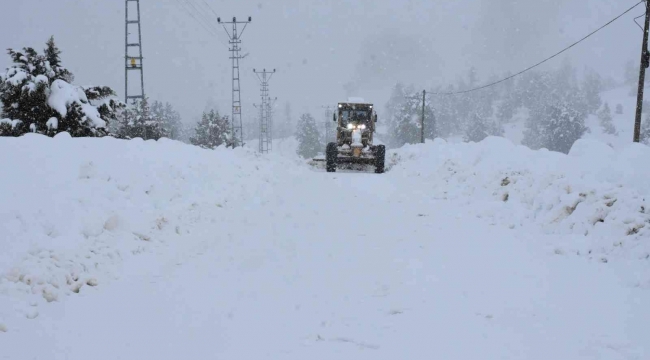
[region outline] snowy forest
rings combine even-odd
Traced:
[[[456,84],[431,90],[425,96],[413,85],[395,84],[380,119],[387,124],[378,135],[391,149],[420,142],[422,119],[425,139],[460,137],[466,142],[479,142],[489,136],[504,136],[504,126],[518,119],[526,119],[522,144],[532,149],[545,149],[565,153],[589,130],[585,123],[588,116],[596,115],[604,131],[609,134],[618,133],[612,123],[612,113],[623,114],[622,104],[610,104],[602,101],[600,93],[622,84],[588,69],[580,72],[566,60],[556,71],[532,71],[489,88],[467,93],[456,93],[499,78],[479,79],[474,69],[469,69],[466,77],[458,80]],[[75,137],[95,137],[110,136],[124,139],[141,138],[146,140],[168,138],[207,148],[232,147],[229,117],[212,108],[206,108],[196,123],[184,121],[171,104],[145,98],[128,105],[119,100],[114,90],[104,86],[85,87],[74,85],[74,74],[63,65],[60,50],[51,36],[42,53],[28,46],[20,51],[9,49],[7,54],[15,64],[0,74],[0,98],[2,105],[0,116],[0,136],[20,136],[29,132],[52,136],[64,131]],[[300,144],[298,155],[308,159],[322,152],[329,139],[325,139],[325,133],[335,133],[335,126],[308,113],[301,114],[298,120],[293,119],[291,104],[287,100],[283,112],[275,115],[273,137],[277,139],[295,136]],[[629,62],[624,70],[623,85],[629,86],[631,95],[635,90],[636,68]],[[246,141],[255,140],[258,134],[257,118],[251,117],[245,121]],[[650,119],[648,114],[642,124],[641,140],[650,145]]]

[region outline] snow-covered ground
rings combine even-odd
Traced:
[[[433,142],[389,152],[388,173],[327,173],[308,166],[295,155],[295,141],[274,142],[275,153],[260,156],[250,149],[205,150],[172,141],[50,138],[35,136],[0,139],[0,168],[8,169],[0,179],[0,340],[0,359],[334,359],[644,359],[650,356],[650,212],[646,200],[650,195],[650,147],[636,144],[613,148],[591,140],[579,141],[569,155],[529,150],[503,139],[489,138],[478,144]]]

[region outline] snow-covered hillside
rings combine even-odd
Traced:
[[[295,140],[275,141],[273,154],[259,155],[251,149],[206,150],[168,140],[73,139],[62,134],[53,139],[35,135],[0,140],[0,168],[7,170],[0,179],[0,350],[1,359],[231,358],[316,359],[348,358],[361,359],[522,359],[643,359],[649,355],[650,291],[650,170],[640,165],[650,162],[650,147],[634,144],[615,148],[589,140],[578,141],[569,155],[527,149],[496,137],[477,144],[434,142],[391,151],[388,173],[327,173],[308,166],[295,155]]]

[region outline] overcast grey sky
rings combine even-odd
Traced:
[[[465,1],[449,0],[205,0],[224,19],[254,17],[243,36],[243,53],[250,53],[242,62],[242,91],[245,119],[257,115],[251,104],[259,100],[259,85],[251,69],[276,68],[278,72],[271,81],[271,96],[277,96],[280,115],[283,103],[290,101],[296,115],[308,111],[320,117],[322,105],[334,104],[352,94],[382,106],[396,80],[414,84],[419,88],[448,83],[467,73],[470,66],[476,67],[482,79],[495,72],[517,71],[573,42],[633,5],[638,0],[469,0]],[[202,14],[213,22],[216,38],[188,15],[181,4],[190,1],[198,8],[207,8],[201,0],[141,0],[146,94],[153,99],[171,102],[187,121],[198,116],[208,103],[215,103],[224,114],[230,113],[230,64],[224,29],[216,25],[216,16],[205,9]],[[42,50],[48,37],[54,35],[61,50],[65,66],[73,72],[79,85],[108,85],[124,96],[124,0],[3,0],[1,7],[6,14],[0,22],[0,48],[32,46]],[[638,61],[642,32],[631,20],[644,12],[640,7],[570,52],[569,57],[578,68],[589,66],[606,75],[620,78],[627,60]],[[0,56],[0,68],[9,66],[8,56]],[[560,64],[561,58],[546,66]]]

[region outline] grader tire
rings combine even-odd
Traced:
[[[337,165],[338,151],[337,144],[333,142],[327,144],[326,151],[326,168],[327,172],[336,172]]]
[[[385,153],[386,153],[384,145],[378,145],[376,150],[375,159],[375,173],[379,174],[384,173],[385,167]]]

